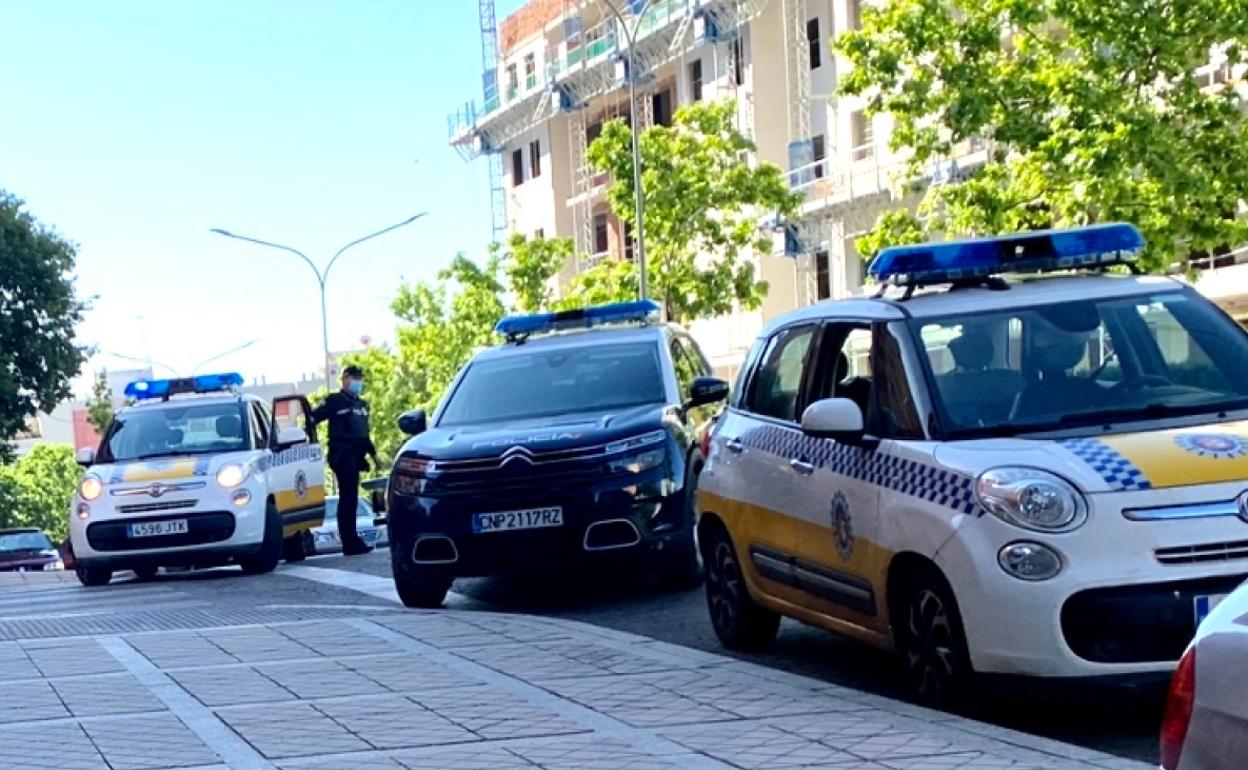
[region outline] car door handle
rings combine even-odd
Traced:
[[[815,468],[814,468],[813,464],[800,459],[795,458],[790,460],[790,467],[796,472],[803,475],[809,475],[813,473]]]
[[[730,439],[725,442],[725,447],[732,452],[738,454],[742,453],[745,448],[744,444],[738,439]]]

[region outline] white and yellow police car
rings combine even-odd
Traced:
[[[707,601],[715,631],[729,648],[758,648],[773,640],[781,614],[899,651],[918,697],[939,704],[957,696],[972,673],[1074,678],[1171,672],[1203,615],[1248,574],[1248,333],[1182,281],[1124,273],[1144,241],[1130,225],[1105,226],[889,249],[872,262],[870,274],[885,286],[877,295],[820,304],[779,317],[765,329],[750,353],[729,406],[714,428],[699,488],[699,539],[707,571]]]
[[[204,567],[238,563],[247,574],[269,572],[284,558],[294,562],[305,557],[311,530],[323,523],[325,497],[323,454],[305,418],[311,411],[304,396],[283,396],[269,403],[237,392],[243,378],[232,373],[183,379],[138,381],[127,385],[126,396],[136,403],[119,410],[104,434],[99,450],[81,449],[77,460],[87,468],[71,503],[70,535],[79,581],[88,586],[107,584],[115,571],[130,570],[141,578],[153,576],[160,567]]]

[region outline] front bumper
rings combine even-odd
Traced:
[[[677,540],[688,537],[692,527],[684,485],[674,485],[662,469],[636,477],[608,479],[582,486],[544,486],[539,482],[499,494],[483,493],[444,496],[391,494],[387,524],[394,558],[406,558],[423,570],[454,577],[475,577],[501,574],[557,564],[561,566],[618,560],[627,561],[670,552]],[[473,532],[473,514],[548,508],[560,507],[564,518],[561,526],[482,533]]]

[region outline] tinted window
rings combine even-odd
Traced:
[[[529,351],[523,354],[479,361],[471,363],[445,407],[438,424],[442,426],[512,420],[572,413],[599,412],[665,402],[666,396],[656,343],[606,343],[584,347]]]
[[[253,403],[252,407],[253,429],[255,437],[255,444],[257,448],[265,448],[269,446],[269,428],[270,420],[268,416],[268,410],[258,403]]]
[[[42,532],[21,532],[0,534],[0,552],[36,551],[45,550],[53,550],[54,546]]]
[[[923,439],[925,434],[906,372],[900,343],[891,329],[880,326],[876,329],[872,361],[874,371],[875,405],[870,416],[871,431],[882,438],[909,439]]]
[[[786,330],[774,336],[768,344],[759,367],[751,379],[746,408],[754,413],[790,421],[796,421],[795,412],[807,355],[814,333],[814,327],[808,326]]]
[[[699,377],[708,376],[710,372],[709,366],[699,351],[690,339],[678,336],[672,338],[671,347],[671,352],[682,397],[688,397],[691,392],[693,381]]]
[[[248,448],[248,432],[243,411],[237,403],[179,406],[139,407],[118,416],[105,439],[101,461],[106,462],[132,460],[164,456],[211,453],[244,450]]]

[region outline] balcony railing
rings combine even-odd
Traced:
[[[827,158],[787,171],[790,188],[804,195],[808,205],[833,205],[887,192],[897,185],[944,183],[987,161],[987,148],[985,142],[969,142],[950,159],[932,164],[928,169],[912,176],[908,159],[882,159],[878,153],[873,151],[862,156],[857,153],[862,147],[851,149],[852,163],[837,163],[837,158]]]

